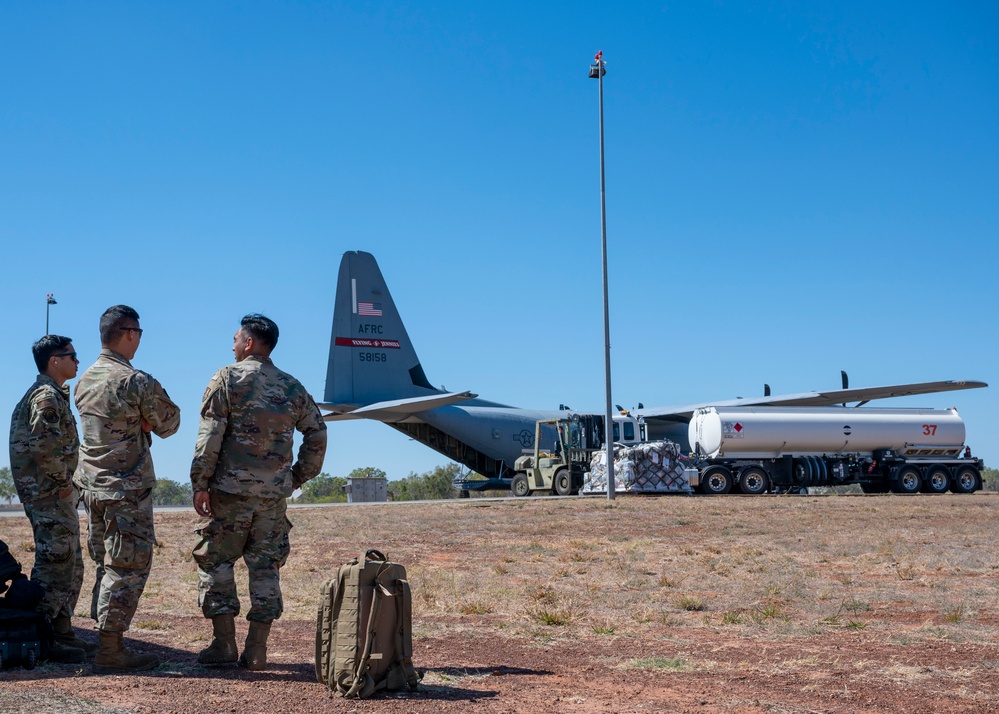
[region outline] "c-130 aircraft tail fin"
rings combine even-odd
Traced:
[[[344,418],[361,408],[390,402],[394,412],[401,413],[420,411],[472,397],[466,393],[454,396],[433,387],[428,381],[375,259],[370,253],[351,250],[343,255],[339,270],[323,407]]]

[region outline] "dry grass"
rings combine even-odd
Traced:
[[[775,636],[805,634],[819,628],[877,628],[895,637],[951,636],[981,641],[996,637],[996,619],[979,615],[996,597],[999,555],[983,535],[993,529],[996,500],[982,493],[971,497],[639,498],[469,502],[291,509],[293,552],[282,578],[287,618],[313,619],[320,585],[341,562],[374,546],[408,567],[417,618],[433,619],[437,628],[461,627],[468,617],[504,623],[503,636],[535,637],[570,631],[572,637],[639,635],[652,626],[776,630]],[[157,614],[184,615],[197,610],[197,576],[191,560],[193,513],[157,513],[158,542],[153,570],[136,623],[139,628],[157,629]],[[7,542],[31,543],[26,520],[4,521]],[[237,568],[239,592],[246,593],[246,571],[240,562]],[[29,566],[32,554],[22,546],[16,555]]]
[[[595,627],[612,628],[617,635],[637,635],[653,624],[697,628],[717,626],[720,613],[741,613],[737,623],[730,617],[727,626],[779,631],[782,635],[805,634],[831,617],[845,628],[899,627],[914,619],[922,626],[966,626],[960,636],[986,639],[994,635],[994,623],[976,622],[972,613],[976,587],[994,592],[999,557],[978,534],[990,531],[994,500],[980,497],[900,498],[711,499],[673,497],[576,500],[391,506],[359,509],[342,508],[293,511],[295,551],[284,579],[289,616],[310,618],[319,580],[347,555],[373,544],[408,566],[420,614],[440,618],[443,627],[453,615],[488,615],[504,619],[508,636],[552,636],[571,629],[573,637],[586,636]],[[462,558],[451,557],[460,545]]]

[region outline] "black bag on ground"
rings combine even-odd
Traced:
[[[0,668],[20,666],[31,670],[47,654],[52,636],[51,626],[44,615],[34,610],[44,594],[44,589],[37,583],[31,582],[23,573],[20,563],[12,556],[6,543],[0,540],[0,595],[0,650]]]
[[[417,689],[419,677],[412,663],[412,603],[410,589],[404,566],[390,562],[378,550],[369,550],[360,558],[355,558],[340,567],[337,576],[323,584],[317,617],[315,668],[317,679],[337,695],[349,698],[366,698],[381,690]]]
[[[4,669],[19,666],[29,670],[34,668],[38,662],[45,658],[48,652],[52,634],[50,625],[44,615],[34,611],[0,607],[0,668]]]
[[[0,540],[0,595],[4,594],[8,588],[8,584],[12,581],[16,579],[24,578],[21,565],[12,555],[6,543]]]

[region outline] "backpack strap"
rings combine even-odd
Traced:
[[[342,695],[346,698],[356,697],[365,698],[384,686],[384,681],[378,687],[367,674],[369,662],[372,657],[372,649],[374,645],[375,635],[374,625],[383,595],[391,598],[392,594],[381,582],[380,577],[390,564],[383,560],[382,565],[375,575],[372,601],[366,631],[366,638],[362,654],[358,658],[354,673],[354,679],[350,688]],[[369,551],[368,553],[374,552],[382,555],[377,551]]]
[[[321,596],[317,614],[315,666],[317,681],[329,687],[333,674],[335,653],[333,645],[336,637],[336,621],[333,617],[337,611],[337,597],[342,603],[342,598],[339,594],[341,589],[339,576],[325,582],[321,591]]]
[[[335,645],[338,623],[333,620],[333,615],[340,612],[347,587],[347,576],[349,568],[352,564],[356,564],[356,558],[340,568],[337,573],[336,588],[330,619],[331,632],[328,642],[324,643],[324,647],[328,648],[328,655],[325,679],[325,684],[329,690],[335,692],[337,688],[337,684],[334,678],[336,667],[336,659],[338,655]]]
[[[411,639],[404,638],[404,632],[411,631],[411,611],[406,610],[406,603],[411,601],[410,587],[407,579],[398,579],[396,583],[397,589],[396,599],[397,627],[395,634],[396,645],[395,650],[395,664],[402,668],[406,683],[410,690],[416,690],[420,678],[415,669],[412,662],[412,656]]]

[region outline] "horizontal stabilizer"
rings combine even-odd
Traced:
[[[341,405],[321,404],[319,406],[332,412],[324,415],[324,420],[331,421],[354,419],[370,419],[388,423],[400,421],[410,415],[475,398],[477,395],[468,391],[464,391],[420,397],[379,402],[354,409],[345,410]]]

